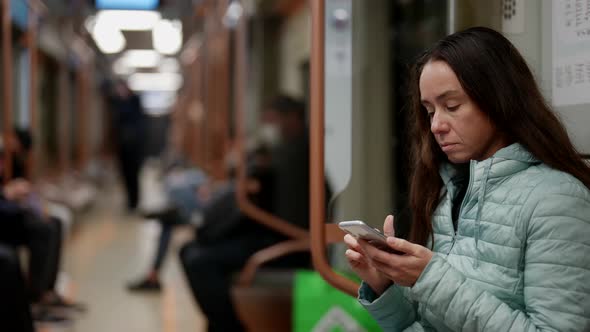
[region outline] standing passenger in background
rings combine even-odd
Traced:
[[[132,92],[123,80],[116,81],[110,98],[112,125],[112,130],[115,137],[116,151],[127,197],[127,207],[130,212],[136,209],[139,201],[139,174],[144,157],[144,143],[146,140],[146,117],[142,109],[139,96]]]
[[[410,84],[411,168],[410,206],[413,216],[409,242],[395,237],[392,216],[385,218],[384,230],[390,247],[404,254],[389,253],[346,234],[345,240],[349,247],[346,254],[354,270],[364,281],[359,292],[360,301],[386,331],[590,331],[590,169],[577,153],[563,127],[544,99],[526,62],[513,45],[502,34],[487,28],[472,28],[446,37],[424,53],[417,61]]]

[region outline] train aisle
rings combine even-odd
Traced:
[[[125,287],[128,282],[140,276],[146,269],[154,250],[158,230],[155,223],[147,222],[136,216],[125,215],[122,211],[121,196],[115,191],[101,194],[101,199],[92,210],[81,217],[65,248],[63,269],[67,277],[62,279],[61,285],[67,297],[71,297],[87,305],[88,312],[78,315],[70,327],[40,327],[39,332],[102,332],[106,331],[147,332],[205,331],[205,321],[201,313],[196,310],[182,273],[177,256],[178,246],[184,242],[191,233],[189,229],[178,230],[173,240],[172,247],[162,271],[164,287],[160,294],[131,294]]]

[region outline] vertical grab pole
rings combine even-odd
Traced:
[[[235,117],[235,148],[238,154],[237,180],[237,193],[245,192],[246,170],[246,157],[245,148],[246,132],[244,123],[245,121],[245,81],[247,73],[246,46],[247,34],[244,14],[239,19],[235,28],[234,43],[235,52],[234,83],[234,89],[235,97],[234,101]],[[241,197],[237,196],[239,201]]]
[[[89,112],[88,89],[88,72],[90,65],[87,63],[83,62],[76,73],[77,91],[77,95],[78,97],[76,102],[77,122],[76,126],[78,129],[77,134],[77,144],[76,148],[77,156],[75,163],[76,169],[81,172],[84,170],[88,160],[88,120]]]
[[[357,284],[335,273],[330,266],[327,259],[326,250],[325,203],[325,192],[324,185],[325,181],[324,166],[324,112],[325,98],[324,89],[325,79],[324,75],[325,63],[325,0],[311,0],[312,26],[311,75],[310,93],[311,99],[310,132],[310,222],[312,257],[314,267],[329,284],[355,297],[358,288]]]
[[[12,176],[12,153],[7,144],[11,136],[13,119],[12,117],[13,107],[13,88],[12,69],[13,65],[12,60],[12,32],[10,10],[10,0],[2,0],[2,27],[3,75],[3,110],[3,138],[5,143],[4,150],[3,167],[4,181],[8,181]]]
[[[38,55],[37,34],[39,11],[38,7],[34,7],[29,10],[28,42],[30,67],[29,73],[30,77],[29,86],[29,99],[30,133],[33,138],[38,138],[39,127],[38,124],[37,89],[38,67]],[[39,148],[40,144],[38,139],[33,140],[38,143],[33,145],[32,153],[29,154],[29,159],[27,163],[27,175],[29,179],[34,180],[36,175],[36,161],[37,161],[40,149]]]

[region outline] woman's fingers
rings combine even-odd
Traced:
[[[364,256],[358,252],[351,249],[347,249],[345,253],[346,257],[351,260],[359,262],[364,261]]]
[[[424,248],[424,247],[410,242],[403,239],[391,237],[388,237],[387,240],[388,245],[392,248],[396,250],[412,256],[417,256],[419,255],[422,248]]]
[[[360,251],[361,249],[359,245],[359,241],[356,238],[349,234],[346,234],[344,237],[344,241],[347,246],[348,244],[348,247],[357,251]]]
[[[395,236],[394,223],[394,216],[392,215],[388,215],[385,219],[383,228],[385,236],[391,237]]]

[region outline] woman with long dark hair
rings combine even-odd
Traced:
[[[391,253],[348,235],[344,237],[349,248],[345,254],[354,270],[364,281],[359,291],[359,300],[386,331],[590,331],[590,168],[577,153],[561,123],[545,101],[525,60],[507,39],[493,29],[477,27],[447,36],[419,57],[412,71],[409,107],[411,152],[410,207],[413,216],[409,241],[394,237],[393,216],[386,217],[384,228],[389,246],[402,254]]]

